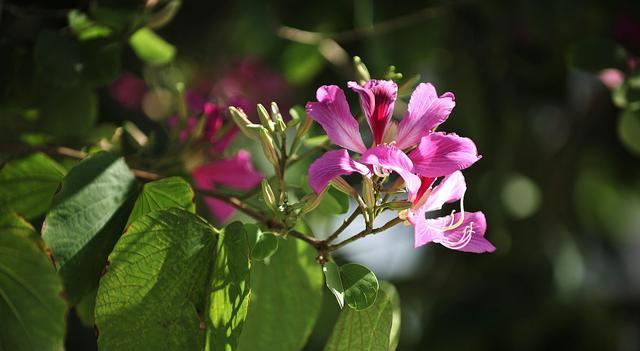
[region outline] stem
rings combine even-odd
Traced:
[[[368,235],[377,233],[382,232],[402,222],[403,221],[400,217],[396,217],[378,228],[372,229],[370,227],[337,244],[328,246],[327,249],[328,252],[334,251],[352,242],[363,238]]]
[[[361,211],[360,207],[357,207],[350,216],[346,219],[344,221],[340,227],[332,234],[326,239],[325,238],[325,242],[329,243],[336,239],[358,216],[361,212]]]

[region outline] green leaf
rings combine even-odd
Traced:
[[[366,267],[358,264],[351,263],[340,266],[340,273],[345,294],[345,302],[352,308],[358,310],[362,310],[371,306],[375,301],[379,287],[378,281],[374,273]]]
[[[327,135],[321,135],[313,137],[304,140],[303,144],[306,146],[311,148],[320,146],[326,144],[329,140]]]
[[[344,290],[341,279],[340,274],[339,268],[336,263],[332,262],[327,262],[323,268],[323,273],[324,271],[326,285],[336,298],[337,302],[341,309],[344,307]]]
[[[50,206],[54,195],[65,173],[64,168],[56,162],[47,156],[41,153],[36,153],[23,158],[11,161],[4,166],[0,171],[0,208],[14,211],[30,219],[40,216],[48,210]]]
[[[320,213],[329,215],[342,214],[346,213],[349,209],[349,196],[342,192],[336,189],[331,185],[327,190],[320,204],[316,209]]]
[[[0,349],[15,351],[48,350],[54,351],[62,350],[64,341],[66,304],[61,298],[62,286],[59,278],[45,253],[41,251],[33,241],[17,233],[0,229],[0,319],[2,326],[0,330]]]
[[[172,208],[170,207],[182,208],[191,212],[195,213],[194,193],[189,183],[180,177],[169,177],[163,179],[145,184],[141,192],[136,201],[130,216],[128,220],[127,225],[131,224],[137,219],[150,212],[159,209]]]
[[[640,156],[640,111],[636,110],[628,109],[621,113],[618,123],[618,135],[624,146],[630,151]]]
[[[257,237],[256,242],[251,252],[251,258],[262,261],[271,257],[278,249],[279,243],[278,245],[279,240],[277,236],[270,232],[259,232]]]
[[[250,295],[250,286],[249,281],[250,275],[249,244],[246,231],[242,223],[235,222],[228,225],[218,239],[213,275],[210,285],[208,316],[207,321],[209,327],[206,332],[206,350],[236,350],[245,321]]]
[[[75,9],[69,12],[68,17],[69,26],[73,32],[77,35],[79,40],[82,41],[91,39],[107,37],[113,32],[109,27],[98,24],[92,20],[84,13]]]
[[[281,240],[278,251],[270,258],[269,262],[254,262],[252,266],[251,279],[251,287],[252,293],[246,322],[240,341],[239,350],[252,351],[269,350],[290,351],[298,351],[303,347],[313,327],[320,311],[322,288],[322,272],[315,260],[315,250],[301,240],[290,239]]]
[[[101,280],[96,301],[96,324],[99,330],[98,345],[102,351],[117,350],[197,350],[202,348],[203,338],[198,315],[194,303],[194,294],[203,282],[202,276],[208,271],[213,257],[216,230],[202,219],[196,215],[181,209],[171,208],[151,212],[135,221],[118,242],[109,258],[110,266]]]
[[[92,88],[84,84],[80,84],[67,88],[44,88],[39,99],[40,114],[41,122],[40,127],[43,132],[65,137],[70,136],[82,136],[91,129],[95,122],[97,117],[97,98]]]
[[[143,27],[135,32],[129,39],[129,44],[140,59],[151,65],[161,65],[166,64],[172,61],[175,55],[176,51],[175,47],[167,42],[150,29],[146,27]]]
[[[393,308],[392,303],[388,296],[381,290],[379,289],[375,303],[369,308],[361,311],[350,309],[344,309],[340,315],[329,340],[324,350],[327,351],[388,351],[390,344],[390,333],[392,328],[393,312]]]
[[[124,160],[108,153],[100,153],[87,158],[70,170],[63,182],[62,190],[54,199],[54,203],[43,224],[43,239],[48,243],[64,283],[67,296],[72,303],[78,302],[82,296],[90,291],[95,287],[104,268],[107,256],[122,233],[130,208],[130,204],[137,189],[137,182]]]
[[[70,87],[75,85],[80,81],[82,73],[84,67],[81,58],[78,45],[74,39],[52,30],[47,29],[40,32],[36,40],[34,51],[34,60],[43,78],[57,86]]]
[[[0,211],[0,233],[10,233],[24,237],[30,237],[32,238],[37,236],[35,230],[31,224],[13,212],[7,211]]]
[[[382,281],[380,285],[380,289],[384,292],[391,302],[392,307],[393,311],[392,322],[392,326],[390,331],[389,350],[392,351],[396,350],[399,343],[401,322],[401,309],[400,298],[398,293],[396,289],[390,282]]]

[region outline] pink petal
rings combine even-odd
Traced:
[[[360,162],[396,172],[402,177],[405,182],[405,185],[411,197],[417,193],[420,187],[420,178],[413,173],[413,164],[407,155],[395,146],[387,145],[380,145],[366,151],[361,157]]]
[[[311,188],[317,193],[322,192],[329,182],[333,179],[339,176],[346,175],[356,172],[369,177],[370,171],[368,167],[360,163],[353,160],[348,154],[347,150],[341,149],[327,152],[311,164],[308,173],[308,178]]]
[[[419,142],[421,138],[447,119],[455,105],[455,98],[452,92],[447,92],[438,97],[434,86],[429,83],[422,83],[417,86],[412,95],[409,103],[408,110],[405,114],[399,125],[397,135],[397,146],[401,149],[405,149],[413,146]]]
[[[432,133],[422,138],[418,146],[409,156],[414,165],[414,172],[422,176],[431,177],[447,176],[457,170],[461,170],[470,166],[481,158],[477,154],[477,150],[473,141],[467,138],[460,137],[453,133],[449,134],[439,132],[437,133]]]
[[[359,94],[361,106],[364,112],[374,137],[374,141],[375,145],[381,144],[391,118],[397,95],[397,87],[396,83],[390,80],[370,80],[362,86],[355,82],[349,82],[347,86]]]
[[[307,102],[306,109],[310,117],[321,125],[333,143],[350,150],[361,153],[366,150],[359,131],[358,123],[351,113],[343,91],[335,85],[323,86],[318,89],[316,95],[318,102]]]
[[[219,200],[212,198],[209,197],[205,198],[205,202],[211,213],[220,223],[225,222],[232,216],[235,211],[233,207]]]
[[[255,170],[251,163],[251,155],[245,150],[241,150],[231,158],[218,160],[198,167],[192,172],[192,176],[198,185],[203,184],[211,185],[214,184],[219,184],[227,186],[231,188],[242,190],[247,190],[252,188],[259,184],[263,176]]]
[[[464,212],[464,218],[460,225],[453,229],[447,230],[443,230],[446,226],[459,221],[461,214],[457,213],[453,216],[453,220],[448,216],[432,219],[424,220],[424,217],[418,218],[413,218],[415,233],[414,244],[416,248],[431,242],[439,243],[448,248],[460,251],[478,253],[491,252],[495,251],[495,247],[487,240],[483,237],[486,231],[486,220],[483,212]]]
[[[466,191],[466,185],[464,177],[460,171],[456,171],[445,178],[435,187],[432,190],[425,202],[423,207],[426,212],[431,211],[440,210],[445,203],[449,203],[457,201],[461,199]]]
[[[601,71],[598,76],[600,80],[608,89],[613,90],[617,89],[624,83],[625,75],[621,70],[613,68],[609,68]]]

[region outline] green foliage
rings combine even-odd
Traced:
[[[371,306],[375,302],[379,286],[378,280],[373,272],[366,267],[358,264],[349,263],[340,267],[340,274],[344,291],[344,298],[347,304],[352,308],[358,310],[366,309]]]
[[[340,271],[338,265],[333,262],[328,262],[324,265],[323,270],[325,277],[325,282],[327,286],[336,298],[338,304],[342,309],[344,306],[344,289],[340,275]]]
[[[41,153],[36,153],[23,158],[8,162],[0,171],[0,209],[11,210],[16,212],[29,219],[37,217],[46,212],[49,208],[54,195],[65,173],[64,168],[47,156]]]
[[[0,233],[9,233],[24,237],[35,237],[37,234],[35,230],[31,224],[13,212],[7,211],[0,211]]]
[[[109,258],[109,268],[101,280],[96,301],[96,324],[100,332],[98,342],[101,350],[197,350],[202,348],[203,341],[199,319],[194,300],[198,297],[199,285],[203,283],[203,272],[207,272],[213,258],[216,230],[199,217],[182,209],[171,208],[150,212],[133,223],[118,242]]]
[[[326,62],[319,51],[318,46],[296,43],[292,43],[287,46],[282,55],[282,65],[284,73],[288,80],[294,83],[300,84],[308,81],[312,78],[325,66]]]
[[[83,84],[79,84],[71,87],[66,87],[46,88],[39,100],[41,126],[41,131],[57,136],[67,137],[68,136],[83,136],[94,124],[97,117],[97,98],[95,94],[89,86]]]
[[[342,214],[346,213],[349,209],[349,196],[333,187],[334,186],[329,186],[324,194],[321,202],[316,209],[319,213],[327,215],[331,215]]]
[[[47,350],[55,351],[62,350],[65,332],[65,318],[66,306],[61,297],[62,285],[59,278],[44,252],[30,239],[2,225],[0,229],[0,320],[2,324],[0,331],[0,349],[16,351]],[[23,224],[18,228],[25,228]]]
[[[218,240],[212,277],[209,289],[209,305],[206,318],[209,327],[206,332],[206,350],[236,350],[245,321],[250,295],[250,266],[249,253],[250,247],[246,231],[242,223],[234,222],[227,226],[224,232],[220,234]]]
[[[393,306],[391,300],[383,290],[379,290],[374,304],[369,308],[365,310],[344,309],[335,325],[330,338],[324,350],[327,351],[388,351],[390,347],[390,334],[392,329],[393,313]]]
[[[256,260],[260,260],[261,261],[270,258],[278,249],[279,244],[279,240],[277,236],[270,232],[259,232],[254,246],[251,252],[251,257]]]
[[[129,40],[130,45],[139,58],[148,64],[153,65],[161,65],[166,64],[173,60],[176,53],[175,47],[168,43],[149,28],[143,27],[132,34]]]
[[[315,251],[307,244],[298,240],[291,238],[285,240],[281,240],[278,251],[272,256],[268,262],[254,262],[251,271],[251,287],[252,293],[246,323],[240,339],[239,350],[248,351],[272,350],[287,351],[296,351],[301,349],[305,343],[317,319],[321,304],[322,284],[322,273],[314,259]]]
[[[195,212],[194,193],[189,183],[180,177],[169,177],[163,179],[145,184],[135,203],[128,220],[127,225],[132,223],[139,218],[148,213],[155,210],[174,207],[178,208],[182,208],[191,212]]]
[[[74,9],[69,12],[68,17],[69,26],[73,32],[77,35],[79,40],[82,41],[91,39],[107,37],[113,32],[109,27],[99,24],[89,18],[86,14]]]
[[[137,182],[123,159],[108,153],[100,153],[89,157],[70,170],[63,182],[62,191],[56,195],[52,208],[46,217],[43,227],[43,237],[51,249],[57,268],[64,281],[66,293],[70,301],[74,303],[96,286],[107,257],[123,230],[137,187]]]
[[[618,122],[618,133],[619,137],[628,150],[636,154],[640,155],[640,110],[635,109],[626,109],[621,115]]]

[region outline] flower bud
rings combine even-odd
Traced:
[[[263,151],[268,161],[277,167],[279,163],[273,140],[266,128],[263,127],[259,129],[259,136]]]
[[[258,104],[257,107],[257,111],[261,124],[270,132],[274,132],[275,128],[275,125],[266,109],[262,104]]]
[[[310,194],[306,196],[301,200],[305,202],[305,203],[300,212],[301,215],[305,214],[310,212],[319,206],[323,199],[326,192],[327,191],[324,191],[318,194]]]
[[[370,74],[365,64],[364,64],[359,56],[354,56],[354,58],[353,58],[356,76],[360,83],[362,84],[365,82],[370,80]]]
[[[331,184],[337,189],[348,195],[356,197],[360,197],[359,196],[358,192],[341,177],[337,177],[332,180],[331,179]]]
[[[364,201],[368,208],[374,208],[375,204],[375,196],[373,186],[373,182],[370,178],[366,177],[363,177],[363,195]]]
[[[408,201],[393,201],[385,204],[386,207],[390,209],[397,210],[402,210],[410,208],[412,205],[412,203]]]
[[[251,139],[258,140],[258,134],[256,130],[248,127],[252,124],[245,113],[241,109],[231,106],[229,109],[233,121],[234,121],[241,131],[244,134]]]
[[[284,121],[283,117],[279,110],[278,106],[275,102],[271,102],[271,114],[272,118],[274,121],[278,131],[281,133],[284,133],[287,127],[287,126]]]
[[[278,209],[277,208],[274,193],[269,183],[266,179],[263,179],[261,185],[262,193],[264,200],[268,207],[274,210]]]

